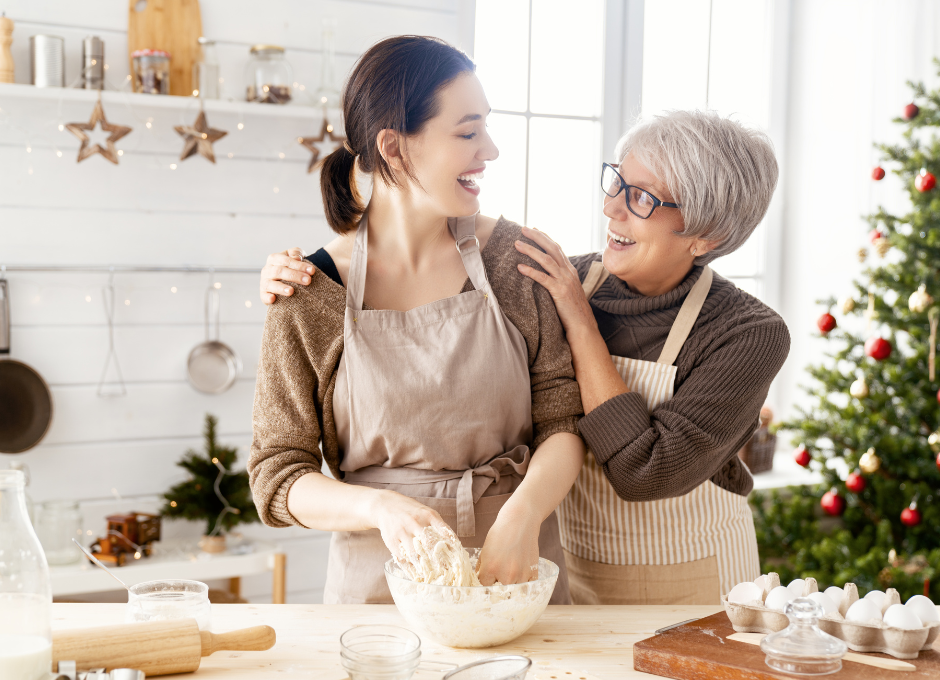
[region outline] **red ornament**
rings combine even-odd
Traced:
[[[916,502],[912,502],[910,506],[902,511],[900,518],[901,522],[906,526],[911,527],[917,526],[922,521],[922,516],[920,512],[917,508]]]
[[[796,463],[802,467],[806,467],[810,464],[811,456],[803,443],[795,449],[793,456]]]
[[[857,494],[861,493],[866,488],[866,481],[859,471],[854,471],[848,475],[845,483],[848,490]]]
[[[925,169],[922,169],[919,174],[915,178],[915,188],[922,193],[929,191],[936,186],[936,177]]]
[[[877,181],[881,180],[885,177],[885,173],[884,169],[877,165],[872,171],[871,176],[873,180]]]
[[[938,454],[936,461],[936,464],[939,471],[940,469],[940,454]]]
[[[820,502],[821,506],[826,513],[833,516],[839,516],[844,512],[846,503],[844,498],[838,494],[836,490],[833,489],[823,495]]]
[[[826,312],[819,317],[817,321],[817,326],[823,335],[827,334],[837,326],[836,320],[830,313]]]
[[[875,336],[866,341],[864,348],[866,355],[878,361],[882,361],[888,358],[892,351],[892,346],[890,342],[882,338]]]
[[[870,231],[868,235],[871,243],[874,244],[881,239],[885,237],[885,234],[881,230],[876,228]]]
[[[903,118],[909,121],[915,118],[919,113],[919,107],[912,102],[907,105],[903,108]]]

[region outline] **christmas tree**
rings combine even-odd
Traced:
[[[940,290],[940,190],[935,187],[940,168],[940,142],[934,133],[940,125],[940,90],[928,92],[922,84],[910,83],[914,100],[894,122],[905,126],[901,145],[879,145],[883,164],[872,171],[872,181],[882,180],[886,169],[898,175],[910,196],[910,211],[900,216],[881,208],[867,218],[874,257],[863,248],[858,257],[869,264],[850,297],[820,301],[827,309],[817,321],[818,330],[828,341],[827,360],[808,369],[813,383],[805,388],[811,402],[783,427],[795,433],[797,463],[818,469],[825,481],[822,485],[751,495],[763,571],[779,571],[784,582],[796,577],[815,577],[821,586],[856,583],[861,593],[874,589],[897,588],[903,599],[919,593],[940,601],[940,502],[940,387],[935,368]]]
[[[237,458],[237,448],[222,446],[216,440],[217,417],[207,414],[205,421],[205,452],[201,454],[190,449],[177,464],[190,473],[190,479],[174,486],[164,495],[165,502],[161,512],[165,516],[207,521],[206,535],[216,535],[230,531],[236,524],[258,522],[259,518],[251,494],[247,471],[232,472],[232,468]]]

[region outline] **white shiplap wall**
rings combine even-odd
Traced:
[[[177,107],[140,104],[134,97],[109,97],[105,103],[110,122],[133,126],[134,131],[118,145],[125,150],[116,168],[98,156],[76,165],[77,140],[57,125],[90,117],[92,101],[64,101],[49,90],[40,97],[0,89],[0,264],[261,266],[267,253],[295,244],[312,251],[328,240],[316,175],[305,174],[309,154],[295,143],[298,134],[313,134],[319,122],[276,115],[258,115],[222,105],[208,122],[230,134],[216,145],[216,167],[196,156],[169,170],[182,145],[172,126],[193,121],[197,108],[193,101]],[[234,388],[220,396],[197,394],[184,379],[187,352],[203,338],[203,296],[210,277],[205,274],[116,274],[115,346],[127,386],[127,396],[99,398],[95,389],[106,359],[107,329],[100,290],[108,278],[100,273],[10,273],[13,358],[32,364],[49,382],[55,401],[54,425],[39,447],[18,456],[0,455],[0,467],[15,459],[27,463],[32,473],[31,494],[36,501],[67,498],[83,500],[88,528],[99,531],[117,493],[122,509],[148,509],[157,495],[185,476],[174,464],[188,447],[200,448],[204,414],[218,415],[222,441],[239,447],[243,463],[251,440],[251,408],[264,308],[258,300],[256,274],[222,274],[211,277],[222,284],[222,338],[240,354],[245,368]],[[336,18],[337,75],[341,78],[364,49],[383,36],[406,33],[435,35],[458,44],[472,38],[472,3],[465,0],[201,0],[204,35],[217,40],[223,78],[223,98],[239,99],[244,90],[243,70],[250,45],[261,42],[285,45],[297,81],[306,87],[298,103],[307,104],[321,77],[321,19]],[[127,77],[126,36],[128,0],[97,0],[88,4],[61,0],[8,0],[2,7],[15,24],[13,50],[17,83],[29,82],[28,37],[41,32],[65,37],[68,82],[79,76],[81,39],[94,34],[105,40],[108,82],[119,86]],[[288,554],[288,602],[316,602],[321,597],[328,535],[298,529],[274,530],[258,525],[244,533],[280,542]],[[246,579],[244,593],[257,602],[271,597],[268,577]],[[198,533],[199,527],[168,526],[169,533]]]

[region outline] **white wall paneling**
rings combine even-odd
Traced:
[[[434,35],[458,44],[472,39],[473,2],[469,0],[281,0],[205,0],[201,2],[204,34],[217,40],[224,99],[205,103],[209,124],[230,134],[215,144],[216,166],[199,157],[178,161],[183,142],[172,127],[194,121],[199,103],[191,99],[135,95],[127,92],[127,0],[76,3],[65,0],[8,0],[2,8],[15,23],[13,50],[17,85],[0,85],[0,265],[9,265],[12,316],[12,357],[34,366],[51,385],[56,408],[52,428],[39,447],[18,456],[0,455],[0,467],[16,458],[32,468],[31,495],[38,501],[67,498],[82,500],[88,529],[99,534],[110,511],[156,508],[158,495],[186,476],[175,464],[188,448],[200,448],[204,414],[218,415],[221,442],[238,447],[242,466],[250,446],[252,397],[265,310],[259,300],[255,273],[115,273],[115,350],[128,387],[126,397],[95,396],[107,349],[107,325],[100,291],[109,279],[107,272],[28,272],[11,270],[13,265],[89,265],[245,267],[259,269],[268,253],[296,244],[311,252],[332,238],[323,218],[318,173],[306,174],[309,153],[297,144],[297,137],[317,133],[321,119],[311,96],[321,82],[323,18],[336,18],[337,77],[341,80],[364,49],[385,36],[404,33]],[[73,82],[79,74],[81,39],[94,34],[105,40],[110,90],[102,95],[108,120],[135,129],[116,145],[124,152],[117,167],[95,156],[77,165],[78,140],[58,125],[89,119],[97,93],[62,89],[36,90],[29,85],[29,36],[42,32],[66,38],[66,79]],[[237,351],[245,365],[239,381],[224,395],[200,395],[185,380],[185,362],[190,349],[203,339],[204,293],[209,282],[221,282],[221,338]],[[328,534],[293,528],[282,531],[253,525],[244,534],[280,542],[288,555],[288,602],[311,602],[321,598]],[[299,87],[290,106],[280,107],[244,104],[244,67],[251,44],[284,44]],[[270,577],[246,578],[242,591],[254,602],[270,599]],[[167,522],[168,536],[200,531],[201,526]]]

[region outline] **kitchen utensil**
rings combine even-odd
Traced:
[[[220,303],[218,291],[211,285],[206,293],[205,310],[205,332],[206,340],[191,350],[187,364],[188,379],[194,388],[204,393],[217,394],[224,392],[232,386],[242,369],[241,361],[237,354],[227,345],[220,341]],[[210,338],[210,317],[214,309],[215,319],[215,341]]]
[[[726,612],[720,612],[636,643],[633,647],[634,670],[682,680],[705,678],[747,678],[751,680],[792,680],[796,676],[773,669],[766,665],[764,652],[756,645],[735,640],[731,636],[736,635]],[[933,650],[921,651],[918,657],[908,661],[915,668],[904,671],[897,669],[864,665],[846,656],[841,670],[826,677],[835,680],[934,680],[940,676],[940,652]],[[868,658],[883,662],[893,660],[881,654],[865,654]]]
[[[811,599],[801,597],[791,601],[786,605],[785,612],[791,622],[786,629],[768,635],[761,643],[760,648],[766,655],[766,662],[769,667],[792,674],[805,675],[828,675],[836,672],[842,668],[842,659],[848,650],[847,645],[841,640],[821,631],[817,625],[819,620],[825,613],[822,606]]]
[[[128,588],[129,595],[125,615],[125,622],[130,623],[177,619],[195,619],[200,630],[208,630],[210,626],[211,607],[208,595],[208,586],[202,582],[187,580],[158,580],[137,584]]]
[[[30,67],[31,73],[30,82],[37,87],[65,87],[64,38],[56,36],[38,34],[30,37]]]
[[[74,538],[72,540],[91,561],[106,572],[126,589],[130,593],[130,588],[118,577],[83,546]]]
[[[171,56],[170,77],[170,95],[192,96],[193,89],[192,78],[193,65],[197,60],[199,52],[198,38],[203,35],[200,9],[198,0],[128,0],[128,46],[129,72],[133,73],[133,60],[131,56],[136,50],[153,49],[169,52]]]
[[[0,453],[21,453],[37,445],[49,430],[53,414],[53,405],[51,393],[46,383],[36,371],[25,363],[6,358],[0,360]],[[0,277],[0,357],[10,354],[10,311],[8,282]]]
[[[108,350],[104,367],[98,384],[96,393],[98,397],[113,396],[126,396],[126,390],[114,343],[114,315],[115,293],[113,285],[113,268],[108,283],[102,290],[102,293],[108,332]],[[109,366],[113,362],[117,377],[117,382],[106,382]]]
[[[439,643],[459,648],[483,648],[507,643],[525,633],[541,616],[551,597],[559,571],[557,565],[540,557],[537,580],[519,584],[463,587],[418,583],[408,579],[392,558],[385,565],[386,579],[399,612],[417,630]],[[469,549],[471,563],[475,568],[481,549]]]
[[[14,22],[6,17],[4,12],[0,16],[0,83],[14,83],[14,61],[10,47],[13,41]]]
[[[63,660],[75,660],[79,671],[102,667],[111,668],[134,668],[143,671],[147,677],[198,671],[201,658],[222,650],[239,651],[263,651],[271,648],[276,642],[275,630],[268,626],[259,626],[218,634],[199,630],[195,619],[185,619],[59,631],[53,633],[53,663]]]
[[[478,660],[459,667],[445,674],[441,680],[523,680],[532,664],[531,658],[523,656],[507,655]]]

